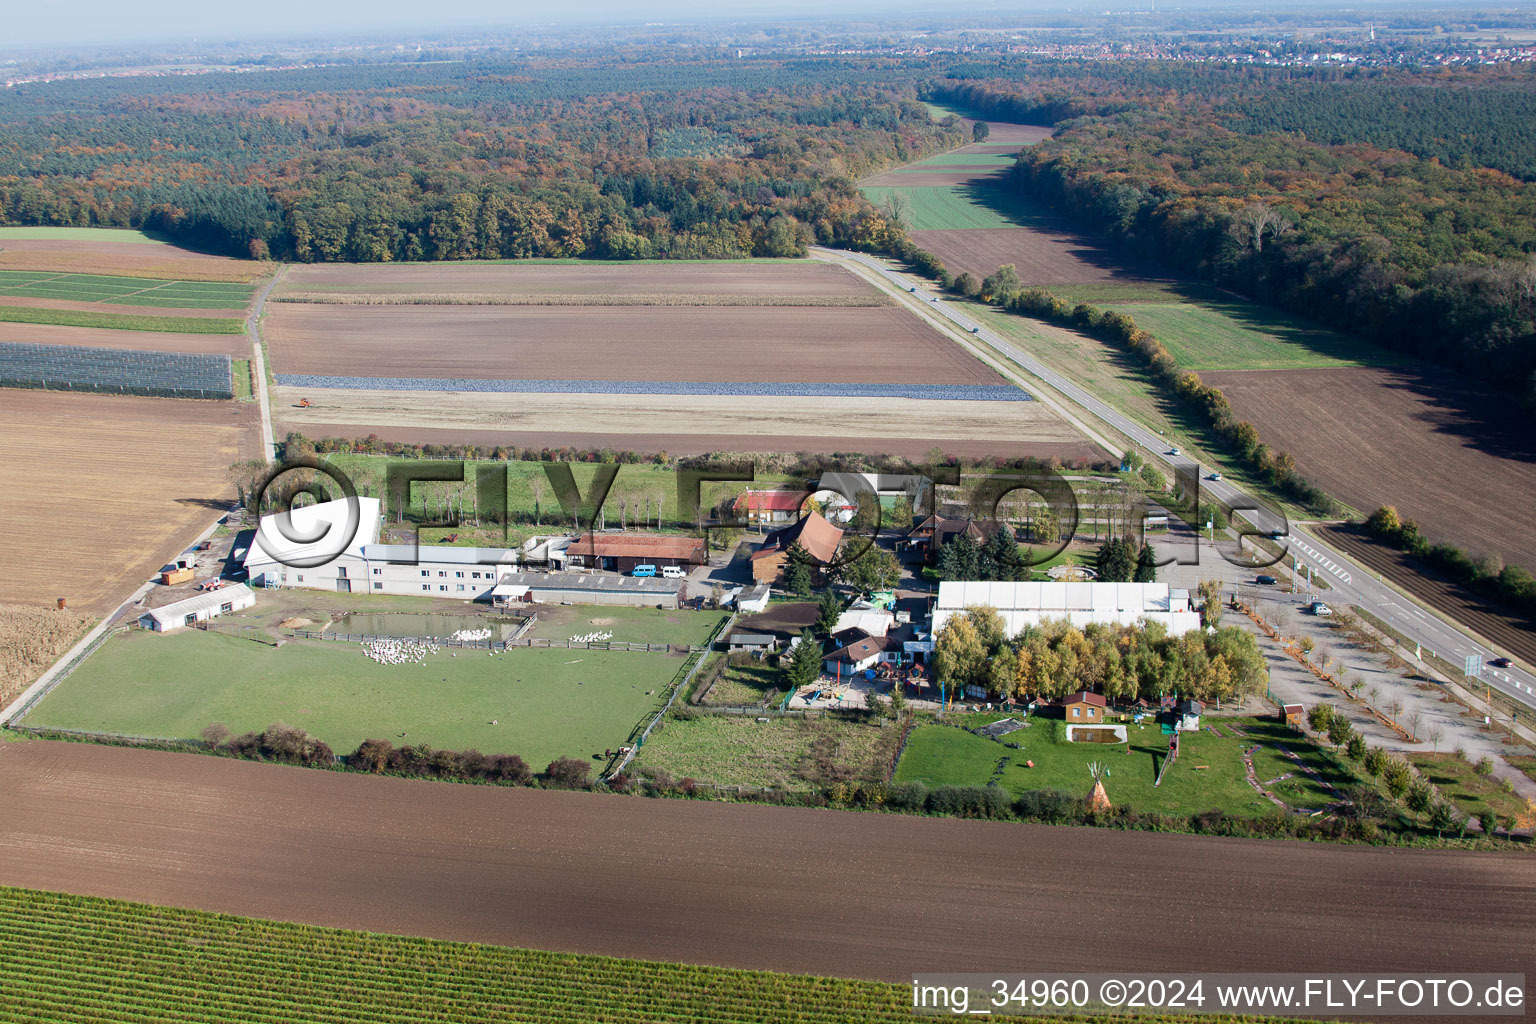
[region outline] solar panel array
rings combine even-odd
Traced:
[[[0,387],[83,391],[184,398],[233,399],[232,364],[229,355],[192,354],[19,343],[0,343]]]

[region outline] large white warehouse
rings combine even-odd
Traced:
[[[941,583],[933,615],[932,631],[936,634],[950,617],[976,605],[994,608],[1003,616],[1009,636],[1047,620],[1066,620],[1079,627],[1094,623],[1133,625],[1142,620],[1162,624],[1172,636],[1200,628],[1200,616],[1192,607],[1187,589],[1172,589],[1165,583],[1062,582],[996,582],[960,581]]]

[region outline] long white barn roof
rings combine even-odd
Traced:
[[[319,533],[318,538],[308,543],[290,540],[279,528],[277,515],[262,516],[257,533],[243,562],[246,567],[271,565],[281,560],[290,562],[325,555],[327,562],[344,553],[361,557],[363,547],[377,542],[380,526],[380,499],[371,497],[357,497],[359,518],[356,531],[344,548],[341,543],[348,517],[347,500],[341,499],[297,507],[292,510],[290,531],[302,537]]]
[[[1200,615],[1188,609],[1187,599],[1170,603],[1170,588],[1166,583],[942,581],[934,611],[933,631],[937,634],[949,617],[975,605],[995,608],[1002,616],[1010,635],[1047,620],[1066,620],[1080,627],[1093,623],[1133,625],[1142,620],[1161,623],[1175,636],[1200,627]]]
[[[144,614],[152,617],[163,623],[181,625],[186,615],[216,608],[225,603],[243,602],[247,606],[254,602],[254,593],[243,583],[226,586],[218,590],[200,593],[158,608],[148,609]]]

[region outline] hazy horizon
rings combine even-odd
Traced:
[[[5,49],[96,47],[117,42],[127,43],[204,41],[208,43],[331,35],[375,36],[393,33],[436,33],[468,29],[577,26],[598,23],[631,24],[675,19],[691,21],[742,18],[831,16],[839,13],[860,14],[875,10],[939,10],[933,0],[881,3],[871,0],[840,0],[834,7],[814,0],[755,0],[723,6],[698,0],[647,0],[638,4],[616,0],[573,0],[557,5],[489,0],[453,0],[429,8],[404,0],[379,0],[369,3],[341,0],[320,4],[280,0],[250,9],[180,0],[160,0],[133,7],[100,0],[84,0],[64,8],[55,5],[19,6],[8,19]],[[1041,4],[1008,4],[1006,8],[1023,12],[1057,6],[1054,0]]]

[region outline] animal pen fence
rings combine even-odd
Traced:
[[[451,637],[393,635],[367,633],[355,634],[341,632],[295,629],[288,632],[289,636],[296,639],[308,639],[356,643],[401,642],[431,643],[443,648],[477,649],[503,651],[521,648],[542,649],[561,649],[652,653],[681,653],[696,654],[708,652],[709,646],[675,646],[671,644],[607,640],[584,641],[525,637],[502,640],[490,639],[455,639]]]

